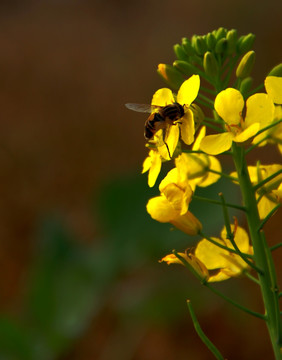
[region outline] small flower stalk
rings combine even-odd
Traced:
[[[263,319],[267,327],[275,359],[281,359],[282,335],[282,327],[280,322],[279,295],[276,272],[271,251],[280,247],[279,241],[271,249],[264,233],[264,226],[272,217],[277,215],[282,202],[282,165],[269,159],[265,164],[260,161],[249,164],[247,155],[265,146],[265,151],[274,151],[278,156],[282,154],[282,64],[277,65],[267,74],[262,77],[262,84],[254,90],[252,74],[256,56],[253,46],[255,38],[253,34],[239,36],[236,29],[220,28],[202,36],[195,35],[190,39],[186,37],[174,47],[176,58],[172,65],[160,64],[157,71],[168,87],[159,89],[153,94],[151,102],[151,113],[146,123],[153,135],[147,141],[148,155],[143,164],[143,173],[148,173],[148,185],[153,188],[158,183],[159,195],[149,199],[146,208],[149,215],[156,221],[170,224],[187,236],[201,236],[200,240],[195,241],[193,248],[187,250],[179,249],[163,257],[161,262],[184,265],[201,283],[233,305],[251,315]],[[196,215],[191,212],[191,204],[199,199],[197,192],[200,187],[207,187],[217,182],[222,176],[237,186],[241,194],[241,204],[232,204],[225,201],[229,194],[220,194],[221,200],[207,199],[203,200],[215,204],[215,216],[222,218],[221,235],[209,234],[205,226],[204,205],[200,214]],[[232,281],[233,277],[247,277],[258,284],[265,310],[261,315],[237,303],[212,286],[213,282]],[[240,208],[243,217],[231,224],[228,213],[229,207]],[[223,357],[200,330],[199,335],[216,357],[224,359],[228,354]],[[221,164],[222,154],[229,159],[229,170],[232,165],[234,171],[224,171]],[[163,163],[166,163],[165,169],[169,169],[163,180],[159,179]],[[195,326],[197,320],[190,304],[189,309]]]

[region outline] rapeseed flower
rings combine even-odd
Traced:
[[[240,276],[243,272],[249,268],[249,266],[239,255],[224,249],[216,245],[205,239],[202,239],[197,245],[195,251],[195,255],[205,266],[209,271],[209,277],[208,282],[216,282],[225,280],[234,277]],[[240,251],[245,254],[253,254],[253,249],[249,242],[249,237],[245,230],[239,226],[231,225],[231,229],[234,235],[234,240]],[[235,250],[231,242],[228,238],[225,226],[221,232],[221,239],[217,238],[211,238],[216,242],[229,248]]]
[[[273,120],[274,112],[274,106],[272,101],[267,94],[259,93],[253,95],[246,100],[246,116],[243,118],[243,112],[245,103],[242,94],[237,90],[233,88],[228,88],[220,92],[216,97],[214,107],[218,115],[224,120],[226,131],[219,134],[209,135],[204,138],[201,143],[200,148],[205,152],[212,155],[216,155],[224,152],[230,149],[233,141],[235,142],[242,143],[255,136],[259,130],[270,124]]]
[[[179,174],[178,169],[174,167],[162,181],[159,186],[160,194],[161,195],[150,199],[147,204],[147,210],[153,219],[163,223],[170,223],[185,233],[191,235],[196,235],[201,230],[202,226],[199,220],[188,210],[193,192],[191,187],[187,179],[182,179]]]
[[[155,135],[153,141],[157,139],[156,143],[159,153],[164,159],[169,160],[173,154],[178,143],[180,135],[183,142],[189,145],[194,141],[195,126],[193,113],[189,107],[195,99],[197,97],[200,85],[200,79],[198,75],[192,75],[191,77],[182,83],[176,96],[176,98],[170,89],[164,88],[157,90],[153,96],[151,104],[157,107],[159,106],[163,107],[177,102],[184,107],[184,116],[173,123],[172,125],[168,124],[164,136],[163,141],[160,141],[160,135],[164,132],[161,128]]]

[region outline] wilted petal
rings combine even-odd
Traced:
[[[225,122],[230,125],[236,125],[240,123],[242,115],[242,111],[244,106],[244,100],[242,94],[238,90],[231,88],[221,91],[216,97],[214,106],[216,111]]]
[[[180,216],[177,216],[172,220],[169,222],[172,224],[180,230],[189,235],[197,235],[202,228],[202,225],[200,221],[189,211],[187,211],[184,215]]]
[[[185,105],[190,105],[196,98],[198,94],[200,86],[200,79],[199,75],[192,75],[191,77],[182,83],[178,92],[177,97],[177,102],[182,105],[187,104]]]
[[[282,104],[282,79],[281,77],[271,76],[267,76],[265,80],[265,85],[266,91],[269,95],[274,103],[277,104]]]
[[[230,149],[231,145],[232,145],[232,141],[235,135],[231,132],[224,132],[224,133],[213,135],[209,135],[207,136],[202,140],[200,145],[200,149],[208,154],[215,155],[222,153]]]

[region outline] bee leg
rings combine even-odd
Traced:
[[[169,148],[166,142],[164,142],[166,146],[170,159],[172,159]]]

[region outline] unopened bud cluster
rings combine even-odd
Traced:
[[[239,62],[236,73],[236,76],[242,80],[249,76],[255,61],[255,52],[251,51],[256,35],[250,34],[238,37],[237,30],[229,30],[222,27],[203,36],[197,35],[193,35],[190,40],[186,37],[182,38],[181,44],[174,45],[174,51],[177,59],[173,62],[173,66],[164,64],[161,64],[158,69],[158,72],[168,85],[177,90],[184,79],[193,74],[204,75],[206,80],[215,86],[218,84],[222,69],[228,59],[233,61],[234,59]],[[241,61],[238,60],[242,57]]]

